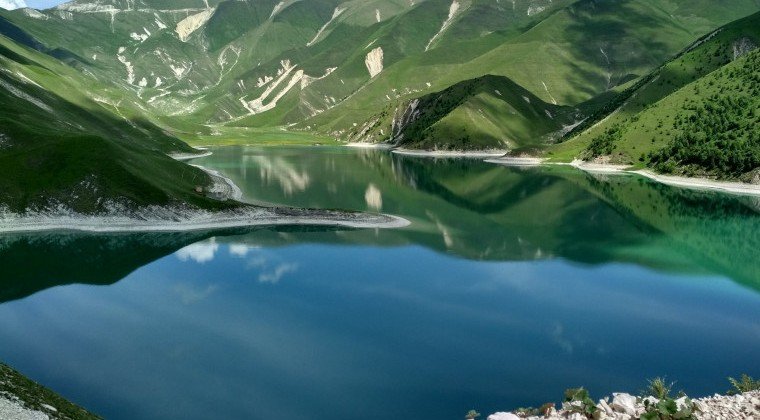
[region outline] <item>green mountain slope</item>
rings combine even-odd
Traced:
[[[668,2],[642,0],[600,1],[581,0],[567,4],[557,3],[554,9],[532,15],[521,24],[477,38],[451,41],[423,53],[410,55],[385,67],[382,72],[340,104],[308,120],[300,125],[337,133],[365,120],[392,100],[409,100],[420,95],[441,90],[457,82],[489,74],[506,76],[548,102],[569,105],[577,105],[648,73],[697,39],[724,24],[758,11],[758,2],[754,0],[734,2],[730,5],[688,0]]]
[[[757,131],[760,90],[757,47],[760,43],[760,12],[730,24],[698,41],[679,56],[657,69],[620,95],[578,128],[577,134],[569,140],[550,149],[549,154],[558,160],[579,155],[586,159],[601,159],[615,163],[654,167],[659,171],[727,177],[739,177],[760,166],[760,144]]]
[[[291,1],[143,1],[103,0],[93,3],[77,0],[49,10],[4,11],[0,14],[32,35],[47,49],[70,52],[73,64],[100,81],[109,81],[133,93],[149,118],[190,131],[209,132],[207,125],[279,126],[296,123],[325,132],[343,132],[373,115],[393,101],[407,100],[444,89],[458,82],[490,74],[507,76],[547,102],[575,105],[648,72],[696,38],[725,23],[758,11],[758,0],[737,0],[728,5],[700,0],[655,1],[651,0],[511,0],[428,0],[412,2],[405,0],[340,1],[336,0]]]
[[[133,207],[137,206],[188,203],[205,207],[219,207],[216,202],[194,192],[196,186],[206,187],[213,182],[204,172],[170,158],[167,153],[190,153],[192,149],[154,125],[137,117],[118,116],[109,109],[108,89],[87,80],[77,71],[48,56],[19,45],[4,36],[0,36],[0,206],[13,212],[57,210],[69,210],[82,213],[101,213],[113,206]],[[99,101],[89,99],[101,91]]]
[[[686,47],[722,26],[760,11],[760,0],[736,0],[728,3],[699,0],[376,0],[251,1],[103,0],[91,2],[76,0],[48,10],[0,11],[8,25],[0,25],[0,32],[42,53],[62,59],[106,92],[109,111],[133,121],[143,120],[187,139],[224,137],[243,128],[285,127],[346,139],[378,142],[391,137],[408,147],[472,149],[497,147],[524,150],[539,147],[566,127],[598,111],[576,130],[587,129],[625,101],[620,98],[652,82],[651,74]],[[487,89],[473,96],[456,91],[482,78],[485,74],[503,77],[506,100]],[[579,155],[597,135],[586,135],[551,148],[552,158],[570,159]],[[391,135],[394,115],[402,115],[414,101],[424,101],[420,120]],[[638,146],[623,152],[627,160],[637,162],[655,148]],[[682,66],[695,77],[711,72],[719,63]],[[680,69],[674,69],[672,84],[658,91],[677,91]],[[84,90],[91,99],[99,98],[99,92]],[[572,122],[570,107],[582,113]],[[520,104],[521,96],[531,98],[531,104]]]
[[[551,136],[559,136],[564,125],[572,120],[572,108],[548,104],[507,78],[498,76],[486,76],[458,83],[447,89],[394,105],[348,132],[349,140],[359,142],[373,142],[384,141],[397,146],[426,149],[514,149],[541,145]]]

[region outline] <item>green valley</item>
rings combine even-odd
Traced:
[[[729,5],[699,0],[576,0],[478,0],[268,1],[75,0],[44,11],[28,8],[0,12],[2,43],[2,164],[3,201],[11,210],[42,209],[57,202],[79,212],[100,212],[109,198],[120,197],[126,206],[183,203],[214,209],[221,205],[202,193],[214,188],[208,174],[165,156],[195,153],[185,142],[204,146],[228,144],[332,144],[338,142],[384,143],[409,149],[438,150],[505,150],[516,156],[537,156],[564,163],[576,159],[653,168],[660,172],[753,180],[757,165],[756,114],[728,115],[738,109],[754,113],[755,55],[760,1],[738,0]],[[724,133],[724,138],[705,140],[714,133],[693,125],[695,118]],[[731,151],[719,160],[705,161],[715,147]]]

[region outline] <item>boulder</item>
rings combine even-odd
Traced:
[[[615,411],[620,413],[624,413],[631,416],[636,416],[636,408],[637,398],[629,394],[623,393],[615,393],[611,404],[611,408]]]
[[[504,412],[498,412],[488,416],[487,420],[522,420],[518,416],[512,413]]]
[[[606,400],[600,400],[598,404],[597,403],[597,407],[600,412],[604,412],[607,416],[611,416],[614,414],[614,410],[611,408]]]

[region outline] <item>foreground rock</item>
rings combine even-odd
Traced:
[[[101,418],[70,402],[46,388],[30,380],[6,365],[0,363],[0,419],[7,420],[55,420],[59,419],[84,420],[100,419]]]
[[[745,420],[760,419],[760,391],[754,391],[732,396],[715,395],[710,397],[691,400],[694,418],[701,420]],[[658,401],[655,397],[640,398],[627,394],[621,393],[599,401],[592,419],[601,420],[629,420],[638,419],[646,412],[645,401],[655,405]],[[486,420],[520,420],[524,419],[535,420],[545,419],[554,420],[583,420],[588,418],[574,409],[573,404],[565,402],[559,411],[552,408],[548,411],[546,416],[523,416],[513,413],[501,412],[490,415]],[[688,418],[687,412],[689,409],[687,397],[676,399],[679,412],[686,416],[678,418]]]

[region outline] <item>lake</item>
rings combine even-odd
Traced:
[[[114,419],[379,419],[402,418],[461,419],[471,407],[484,414],[560,400],[565,388],[584,385],[597,398],[615,391],[638,392],[650,377],[665,376],[694,397],[727,390],[726,376],[760,373],[760,199],[667,187],[640,177],[590,174],[567,167],[510,168],[467,159],[439,160],[395,155],[386,151],[330,147],[257,148],[240,146],[213,149],[214,154],[191,162],[221,171],[239,185],[250,202],[388,213],[408,218],[412,225],[403,229],[259,228],[205,232],[118,234],[53,233],[0,235],[0,359],[95,413]]]

